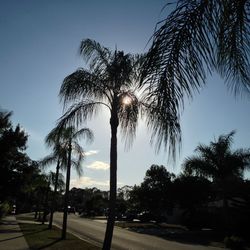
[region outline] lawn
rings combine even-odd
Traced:
[[[139,233],[154,235],[168,240],[173,241],[184,243],[197,244],[213,246],[220,247],[224,247],[223,236],[221,233],[217,233],[212,231],[201,231],[203,230],[191,231],[185,227],[180,225],[161,223],[160,224],[151,222],[146,223],[138,222],[116,222],[116,226],[124,228]]]
[[[19,224],[22,231],[29,246],[32,250],[36,249],[55,250],[64,250],[68,249],[73,250],[97,250],[101,249],[97,247],[76,237],[68,232],[66,240],[61,240],[61,230],[58,228],[53,226],[51,230],[48,229],[48,225],[35,224],[28,222],[27,223],[23,222],[19,223]],[[21,216],[16,218],[24,220],[27,217]]]

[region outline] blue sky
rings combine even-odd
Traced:
[[[13,121],[22,125],[29,135],[29,146],[27,152],[32,159],[37,160],[49,153],[43,142],[45,136],[54,126],[56,121],[62,113],[62,106],[59,102],[58,94],[63,78],[78,68],[86,66],[77,53],[80,41],[86,38],[94,39],[103,45],[112,49],[118,48],[127,52],[135,53],[146,52],[146,45],[154,30],[155,24],[163,18],[166,12],[160,12],[166,1],[162,0],[123,0],[88,0],[84,1],[78,0],[69,1],[65,0],[7,0],[1,0],[0,5],[0,28],[1,32],[0,47],[0,107],[14,112]],[[185,157],[191,155],[199,142],[208,143],[219,135],[236,129],[235,142],[234,147],[250,147],[250,119],[249,113],[250,97],[236,98],[229,92],[221,79],[215,74],[207,79],[207,86],[191,101],[186,102],[185,109],[182,116],[182,124],[183,140],[181,153],[177,160],[175,165],[168,163],[166,153],[162,151],[157,155],[149,143],[149,135],[143,123],[139,125],[136,139],[132,148],[128,151],[124,151],[124,146],[119,140],[118,155],[118,179],[119,185],[131,185],[140,183],[151,164],[163,164],[172,172],[179,173],[181,163]],[[90,145],[82,144],[89,154],[83,164],[84,174],[80,180],[73,171],[71,186],[84,187],[96,186],[102,189],[108,189],[108,180],[109,146],[110,138],[108,111],[103,111],[101,115],[86,124],[95,134],[95,141]]]

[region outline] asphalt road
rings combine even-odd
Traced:
[[[168,250],[221,250],[221,248],[197,245],[188,244],[184,244],[176,242],[170,241],[165,240],[158,237],[149,235],[136,233],[115,226],[112,243],[112,249],[117,250],[122,250],[126,249],[133,250]],[[68,231],[73,233],[81,238],[90,242],[91,243],[101,247],[103,242],[106,225],[105,223],[88,219],[81,218],[73,214],[68,216]],[[54,218],[54,223],[61,227],[63,214],[61,213],[55,213]]]

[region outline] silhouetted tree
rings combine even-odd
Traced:
[[[174,174],[169,173],[164,166],[152,165],[147,171],[143,181],[140,186],[135,186],[130,193],[131,197],[131,201],[137,203],[137,209],[141,211],[148,211],[156,217],[164,214],[167,210],[171,210],[173,205],[172,200],[172,183],[175,177]]]
[[[228,191],[233,182],[238,180],[242,180],[244,172],[244,170],[250,168],[250,149],[240,149],[233,151],[231,147],[233,141],[234,131],[233,131],[228,134],[219,136],[218,140],[212,142],[208,145],[199,144],[195,151],[198,155],[185,159],[183,165],[184,171],[190,175],[195,175],[213,179],[212,180],[219,194],[223,201],[224,214],[226,215],[228,206],[227,202],[228,196]]]
[[[169,105],[163,109],[158,108],[156,98],[151,96],[150,88],[143,88],[139,84],[139,70],[144,57],[137,55],[126,54],[122,51],[117,51],[113,52],[107,48],[103,47],[98,43],[89,39],[81,41],[80,53],[86,60],[89,65],[90,70],[80,69],[65,78],[60,91],[60,95],[66,106],[71,105],[61,120],[61,123],[74,124],[78,124],[90,118],[100,110],[100,106],[106,107],[110,112],[111,141],[110,146],[110,194],[109,213],[103,249],[110,249],[112,239],[115,216],[115,210],[117,186],[117,130],[119,125],[123,133],[131,142],[135,135],[139,114],[139,109],[142,109],[142,115],[146,115],[146,123],[148,127],[152,132],[152,139],[156,138],[156,146],[159,148],[163,143],[166,147],[170,146],[171,153],[175,153],[175,146],[180,137],[180,128],[177,119],[174,104],[169,98]],[[137,98],[135,91],[142,92],[142,101]]]
[[[82,172],[81,164],[84,158],[84,151],[82,147],[78,144],[79,139],[83,137],[90,141],[93,139],[93,135],[89,128],[83,128],[77,131],[74,127],[70,126],[72,127],[61,127],[55,128],[58,137],[60,140],[61,145],[66,149],[67,153],[67,158],[66,181],[66,185],[64,199],[64,213],[63,220],[62,235],[62,239],[66,239],[67,220],[68,210],[68,200],[70,180],[71,165],[73,165],[75,168],[79,176],[83,173]],[[72,157],[72,155],[75,155],[77,159],[75,161]]]
[[[53,148],[53,153],[43,158],[40,162],[40,166],[43,167],[49,166],[52,164],[56,163],[56,169],[54,185],[54,198],[52,199],[49,224],[49,229],[52,229],[53,217],[55,206],[57,189],[58,185],[59,175],[60,168],[65,171],[67,168],[67,149],[64,144],[61,137],[60,136],[60,129],[58,128],[54,128],[54,129],[50,131],[50,133],[46,136],[45,141],[46,145]],[[77,165],[76,162],[75,165]]]
[[[209,201],[209,197],[212,195],[211,182],[205,178],[203,177],[188,175],[184,175],[182,174],[179,176],[174,180],[172,189],[174,201],[178,203],[179,204],[181,208],[189,209],[190,210],[201,206]]]

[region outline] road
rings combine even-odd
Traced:
[[[221,250],[221,248],[197,245],[188,244],[184,244],[176,242],[170,241],[165,240],[158,237],[149,235],[132,232],[121,228],[115,227],[113,236],[112,245],[112,250],[126,250],[124,249],[135,250],[171,250]],[[68,231],[72,233],[89,242],[101,247],[103,240],[106,227],[105,223],[88,219],[81,218],[73,214],[68,216]],[[54,218],[54,223],[61,227],[62,223],[63,213],[55,213]]]

